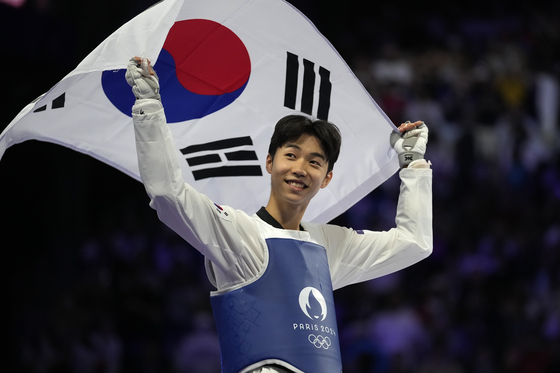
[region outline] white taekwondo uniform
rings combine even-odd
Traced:
[[[270,222],[265,221],[256,214],[252,216],[228,206],[219,206],[184,181],[178,161],[177,152],[163,110],[151,114],[133,115],[140,174],[151,201],[150,206],[156,210],[160,219],[205,256],[210,280],[218,288],[214,295],[225,294],[251,284],[258,280],[267,269],[269,256],[266,240],[272,238],[285,238],[317,244],[325,249],[333,290],[352,284],[376,278],[405,268],[427,257],[432,252],[432,171],[425,160],[417,161],[399,172],[401,183],[396,218],[396,227],[384,232],[362,230],[358,231],[333,225],[302,222],[303,231],[284,230]],[[253,365],[251,370],[242,372],[271,372],[300,371],[289,363],[270,361],[281,366],[267,366]]]

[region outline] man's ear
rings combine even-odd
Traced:
[[[333,175],[333,171],[331,170],[326,176],[322,183],[321,188],[321,189],[326,187],[330,182],[332,179]]]
[[[271,155],[269,154],[268,153],[266,160],[266,169],[269,174],[271,174],[272,170],[272,165],[273,159]]]

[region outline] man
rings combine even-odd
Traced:
[[[340,373],[342,369],[332,290],[351,284],[372,279],[404,268],[428,256],[432,249],[431,206],[431,168],[424,158],[428,130],[422,122],[406,123],[399,128],[402,134],[391,134],[391,143],[399,155],[401,186],[395,228],[387,232],[356,231],[338,226],[304,223],[302,219],[310,200],[331,182],[341,143],[340,133],[334,124],[297,115],[283,117],[276,125],[266,162],[266,168],[271,177],[271,194],[267,205],[252,216],[227,206],[219,206],[184,182],[176,155],[176,150],[159,98],[159,86],[157,76],[150,66],[141,66],[141,59],[137,57],[129,62],[126,77],[137,99],[132,109],[140,173],[151,201],[150,206],[156,210],[160,219],[205,256],[208,278],[218,289],[210,295],[220,342],[223,372],[275,372]]]

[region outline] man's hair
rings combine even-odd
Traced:
[[[338,127],[332,123],[318,119],[314,120],[302,115],[289,115],[280,119],[277,123],[273,134],[271,140],[268,152],[274,158],[276,151],[290,141],[297,140],[301,136],[306,134],[317,138],[325,154],[328,165],[327,173],[333,169],[334,165],[338,158],[340,152],[341,142],[341,136]]]

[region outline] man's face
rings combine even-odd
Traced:
[[[277,149],[273,159],[270,153],[267,157],[266,166],[267,170],[271,175],[271,197],[279,206],[298,205],[305,208],[318,191],[328,185],[332,177],[332,171],[327,173],[328,165],[325,154],[319,142],[316,137],[304,134],[297,140],[288,142],[281,147]]]

